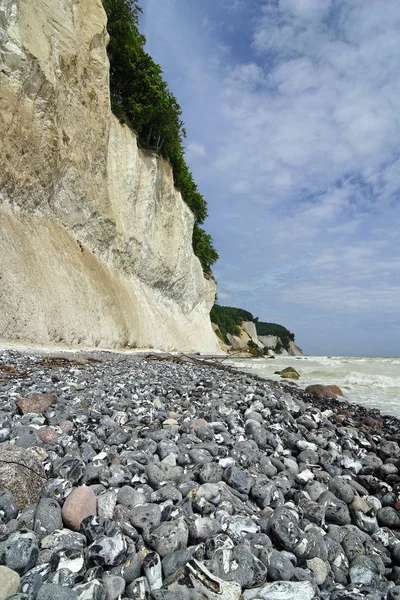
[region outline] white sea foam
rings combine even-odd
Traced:
[[[349,386],[367,386],[373,388],[394,388],[400,391],[400,378],[389,377],[384,375],[370,375],[357,372],[352,372],[344,379],[344,383]]]
[[[383,414],[391,414],[400,417],[400,358],[336,357],[279,357],[273,360],[269,359],[232,359],[231,364],[237,367],[264,377],[279,380],[280,376],[273,373],[289,366],[294,367],[300,374],[299,386],[304,388],[308,385],[318,383],[328,385],[334,384],[340,387],[349,401],[359,403],[372,408],[378,408]]]

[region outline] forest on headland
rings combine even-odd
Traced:
[[[278,337],[283,348],[288,351],[290,346],[290,342],[294,342],[296,336],[283,326],[279,324],[259,321],[258,317],[254,317],[251,313],[243,309],[232,307],[223,306],[215,304],[210,312],[211,321],[217,325],[221,334],[224,342],[227,334],[238,335],[240,331],[240,325],[245,321],[255,322],[256,331],[258,336],[268,336],[270,335]],[[276,351],[280,351],[279,347]]]
[[[109,34],[108,54],[110,62],[110,90],[112,110],[122,123],[128,125],[137,133],[139,145],[143,148],[153,151],[167,159],[172,167],[175,185],[181,193],[184,200],[195,216],[193,235],[193,249],[200,261],[205,274],[210,276],[212,266],[218,258],[211,236],[201,227],[208,214],[206,201],[198,189],[186,161],[183,141],[186,135],[181,109],[177,100],[162,76],[162,69],[145,50],[146,37],[139,32],[139,17],[142,10],[137,0],[102,0],[108,19],[107,29]]]

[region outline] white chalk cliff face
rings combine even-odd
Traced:
[[[174,187],[171,169],[166,161],[138,150],[135,134],[119,124],[110,111],[108,71],[106,17],[100,0],[0,0],[0,338],[43,343],[51,341],[115,347],[130,346],[188,351],[219,352],[219,347],[210,324],[209,311],[214,301],[215,285],[203,277],[201,266],[192,249],[193,215]]]

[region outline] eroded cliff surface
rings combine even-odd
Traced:
[[[51,341],[106,346],[154,347],[165,350],[219,352],[209,317],[215,290],[214,282],[204,279],[200,263],[193,253],[191,239],[194,217],[174,187],[170,166],[165,161],[138,149],[135,134],[112,117],[109,100],[106,18],[100,0],[0,0],[0,338],[25,340],[40,343]]]

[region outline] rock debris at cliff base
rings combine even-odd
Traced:
[[[255,600],[259,599],[394,600],[400,597],[399,421],[342,401],[316,400],[298,389],[245,374],[203,366],[97,352],[69,358],[45,359],[38,355],[5,351],[0,354],[0,598],[19,600],[107,600],[148,598],[155,600]]]

